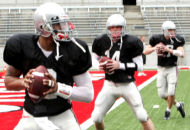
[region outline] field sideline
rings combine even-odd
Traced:
[[[190,71],[188,70],[180,70],[179,73],[178,85],[176,95],[178,101],[183,101],[185,104],[186,118],[182,118],[178,111],[177,111],[175,105],[172,109],[170,120],[163,120],[164,112],[166,108],[166,102],[158,97],[156,86],[156,80],[155,80],[146,87],[139,92],[141,93],[144,103],[145,107],[147,111],[155,126],[155,130],[190,130],[190,124],[189,126],[190,118],[190,105],[189,100],[190,102],[190,97],[188,96],[190,89],[189,91],[190,79],[189,81]],[[126,103],[122,103],[121,105],[111,112],[105,117],[105,123],[106,129],[104,130],[142,130],[141,124],[139,122],[135,117],[129,107]],[[94,125],[87,130],[95,130]],[[159,105],[159,108],[153,108],[154,105]]]

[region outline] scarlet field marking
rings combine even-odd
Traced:
[[[7,111],[9,111],[9,106],[8,108],[9,105],[18,106],[22,108],[24,100],[25,91],[24,90],[20,91],[7,91],[4,86],[4,79],[0,79],[0,88],[0,105],[7,105]],[[76,107],[73,109],[75,113],[76,112],[76,116],[78,120],[81,125],[81,128],[84,130],[86,129],[93,124],[91,120],[89,118],[94,106],[95,97],[94,100],[90,103],[83,103],[75,102],[73,103],[73,107]],[[22,110],[18,110],[18,111],[9,112],[5,113],[7,112],[0,113],[2,125],[1,124],[0,130],[12,130],[15,125],[17,124],[20,119],[22,114]],[[103,72],[90,72],[92,78],[95,91],[95,95],[97,96],[97,95],[101,89],[102,85],[103,85],[104,79],[105,76]],[[138,77],[136,78],[141,79],[137,81],[138,88],[140,91],[143,87],[143,83],[145,87],[146,85],[144,84],[150,80],[150,79],[144,83],[143,82],[149,78],[147,78],[143,76],[142,77]],[[109,112],[114,109],[122,103],[125,101],[121,98],[120,98],[111,109]],[[8,125],[6,124],[10,124],[11,121],[12,123],[12,125]],[[152,76],[152,72],[151,71],[150,77]],[[11,109],[13,107],[11,106],[10,106]],[[5,119],[8,118],[9,118],[9,120]],[[78,108],[78,112],[75,111],[77,111]],[[155,74],[154,72],[153,75]],[[85,110],[85,114],[84,112]]]

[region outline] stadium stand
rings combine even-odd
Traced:
[[[73,32],[74,37],[78,37],[90,44],[92,43],[92,41],[95,37],[96,36],[104,31],[105,31],[105,24],[107,19],[111,14],[118,13],[123,14],[123,7],[121,6],[113,6],[115,7],[109,6],[97,6],[93,7],[85,6],[76,6],[72,7],[70,6],[68,7],[63,7],[67,13],[70,17],[71,21],[72,21],[76,28],[76,31]],[[35,32],[34,27],[33,18],[33,14],[36,8],[32,7],[26,7],[20,8],[14,7],[16,8],[0,8],[0,30],[4,33],[0,33],[0,44],[5,44],[7,38],[16,33],[24,33]]]
[[[173,6],[169,5],[171,6],[143,6],[141,7],[142,13],[146,22],[146,27],[148,30],[148,32],[149,36],[150,36],[157,33],[161,33],[161,31],[160,27],[163,22],[163,21],[168,20],[173,20],[177,27],[177,33],[185,37],[186,41],[189,42],[190,40],[189,33],[190,35],[190,29],[189,25],[190,17],[189,18],[190,10],[190,6]]]
[[[137,37],[145,36],[145,43],[148,44],[148,38],[152,35],[157,33],[161,33],[161,25],[163,21],[168,20],[172,20],[176,23],[178,33],[184,36],[186,40],[186,44],[185,51],[186,55],[190,55],[190,28],[189,24],[190,18],[189,16],[190,12],[190,4],[183,5],[174,3],[176,5],[171,5],[171,2],[165,5],[166,1],[158,0],[156,2],[152,2],[156,0],[137,0],[137,6],[123,6],[120,0],[109,0],[112,2],[103,1],[99,0],[95,3],[91,0],[87,0],[91,2],[84,3],[80,3],[80,0],[76,0],[79,2],[72,0],[69,2],[67,1],[68,4],[61,4],[70,17],[76,29],[73,34],[74,36],[86,41],[90,47],[93,40],[98,34],[105,32],[105,24],[108,17],[109,16],[114,13],[119,13],[123,15],[127,18],[127,33],[139,36]],[[35,7],[44,1],[42,0],[36,3],[30,2],[30,4],[26,3],[17,3],[13,8],[14,3],[8,2],[1,1],[0,12],[0,46],[4,46],[7,39],[13,34],[18,33],[22,33],[35,32],[33,22],[33,14],[36,8]],[[190,60],[186,58],[180,61],[180,65],[190,65]],[[156,64],[156,60],[153,64],[152,60],[151,62],[147,62],[146,68],[148,66],[155,68]],[[150,55],[147,60],[154,58],[154,55]],[[31,8],[27,6],[31,4]],[[162,5],[157,4],[162,2]]]

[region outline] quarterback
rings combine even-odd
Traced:
[[[4,60],[8,65],[7,72],[5,78],[5,85],[8,90],[21,90],[25,89],[26,94],[24,104],[24,108],[22,118],[14,130],[81,130],[72,110],[72,108],[70,100],[74,100],[84,102],[90,102],[93,98],[94,90],[93,92],[92,82],[88,70],[91,66],[91,56],[88,47],[84,41],[72,37],[72,32],[74,28],[68,17],[61,6],[55,3],[45,3],[37,8],[34,15],[34,21],[37,34],[16,34],[8,39],[4,52]],[[34,69],[41,64],[47,68],[49,73],[45,74],[51,79],[43,80],[44,85],[49,85],[50,89],[44,93],[44,99],[37,103],[32,102],[27,88],[32,81]],[[76,87],[72,87],[75,82]],[[19,77],[23,74],[23,78]]]
[[[183,102],[177,102],[175,98],[176,92],[178,74],[177,61],[178,57],[184,57],[184,51],[183,47],[185,43],[185,41],[183,37],[177,34],[176,33],[176,27],[173,21],[166,21],[162,23],[162,28],[163,34],[160,34],[154,35],[150,38],[148,47],[146,49],[144,53],[149,54],[155,51],[157,52],[158,58],[158,65],[157,70],[158,68],[157,85],[158,95],[162,98],[167,101],[167,108],[164,115],[164,119],[167,120],[170,118],[170,114],[172,106],[173,105],[175,105],[177,109],[180,113],[183,118],[185,117],[184,104]]]
[[[107,30],[107,34],[100,35],[94,40],[92,48],[94,61],[98,61],[92,63],[98,63],[94,66],[98,66],[100,70],[105,70],[105,80],[104,85],[95,102],[95,107],[92,114],[92,118],[95,124],[96,130],[104,130],[105,128],[103,120],[104,117],[108,111],[112,106],[118,97],[123,97],[130,106],[136,117],[142,124],[144,130],[154,130],[154,126],[145,109],[143,103],[141,96],[138,90],[135,85],[134,72],[138,70],[143,71],[143,61],[142,57],[143,47],[141,40],[134,36],[126,34],[126,21],[122,15],[118,14],[112,14],[108,19],[106,25]],[[106,57],[110,58],[109,59],[105,67],[102,66],[102,64],[98,64],[102,57]]]

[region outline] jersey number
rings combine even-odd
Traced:
[[[113,60],[119,61],[120,55],[120,51],[115,51],[115,52],[112,57]]]
[[[172,45],[166,45],[169,49],[173,49],[174,46]],[[171,53],[168,53],[166,57],[170,57],[171,55]]]

